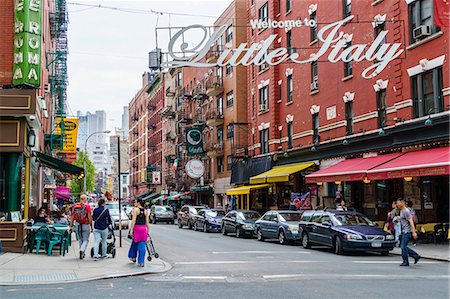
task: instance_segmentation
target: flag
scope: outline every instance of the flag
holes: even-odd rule
[[[173,170],[176,171],[178,166],[178,159],[177,157],[174,161],[174,163],[172,167]]]
[[[450,27],[450,0],[434,0],[434,22],[435,26],[440,27]]]

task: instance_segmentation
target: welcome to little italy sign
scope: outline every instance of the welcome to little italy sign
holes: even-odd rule
[[[266,63],[273,66],[285,62],[291,62],[301,64],[313,62],[321,58],[329,51],[327,59],[330,63],[357,61],[378,61],[362,71],[362,77],[367,79],[375,77],[383,71],[390,62],[397,58],[403,53],[402,44],[398,43],[385,43],[385,38],[388,33],[388,30],[381,31],[371,44],[355,44],[347,47],[348,40],[351,36],[341,30],[342,26],[354,18],[354,16],[350,16],[342,20],[326,25],[319,30],[317,36],[322,43],[318,51],[309,57],[301,58],[298,53],[291,53],[287,48],[281,47],[273,49],[272,45],[277,38],[277,34],[273,34],[260,43],[242,43],[234,50],[228,43],[216,62],[212,63],[201,62],[215,42],[216,43],[229,26],[225,24],[208,37],[207,29],[201,25],[193,25],[180,29],[170,40],[168,46],[168,54],[172,60],[163,62],[161,66],[170,68],[186,66],[196,67],[233,66],[241,65],[246,66],[254,65],[258,66]],[[250,25],[255,28],[282,28],[307,26],[314,27],[315,23],[300,20],[288,21],[260,21],[253,20]],[[198,32],[199,28],[204,34],[202,40],[190,49],[188,42],[184,41],[185,34],[190,31]],[[179,45],[181,51],[176,51],[175,45]]]

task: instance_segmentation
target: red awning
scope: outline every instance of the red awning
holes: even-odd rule
[[[443,148],[438,148],[416,151],[412,152],[408,152],[401,156],[384,164],[378,166],[368,171],[368,178],[371,180],[381,180],[398,178],[411,177],[427,176],[448,175],[450,167],[450,147],[441,147]]]
[[[394,159],[402,155],[402,153],[396,153],[392,154],[389,154],[372,157],[364,158],[360,158],[345,160],[337,163],[329,167],[315,172],[311,174],[306,176],[306,183],[330,182],[341,181],[362,181],[367,174],[368,170],[369,170],[389,161]]]

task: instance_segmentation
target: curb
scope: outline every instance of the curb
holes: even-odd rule
[[[163,273],[172,270],[172,265],[167,262],[163,260],[159,260],[165,265],[162,269],[157,271],[145,271],[133,272],[114,274],[102,275],[91,277],[77,279],[71,280],[58,281],[54,281],[30,282],[31,283],[23,282],[0,282],[0,286],[6,286],[39,285],[53,285],[71,283],[77,283],[93,281],[98,280],[103,280],[115,278],[119,278],[137,276]]]
[[[450,262],[450,259],[446,258],[437,257],[429,256],[421,256],[421,259],[433,260],[438,261],[446,262]],[[391,252],[389,253],[393,255],[401,256],[401,253],[397,253]]]

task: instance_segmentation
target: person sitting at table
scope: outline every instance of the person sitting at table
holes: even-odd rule
[[[69,225],[69,222],[67,218],[60,212],[62,211],[56,211],[54,219],[53,219],[55,224],[60,224]]]
[[[34,220],[35,223],[39,222],[44,223],[51,223],[51,221],[49,217],[46,213],[46,209],[41,207],[38,211],[38,216],[35,217]]]

